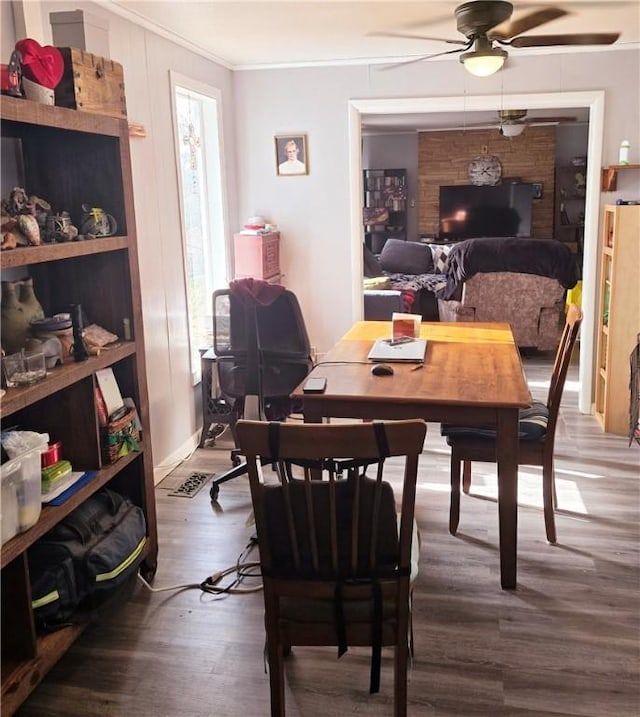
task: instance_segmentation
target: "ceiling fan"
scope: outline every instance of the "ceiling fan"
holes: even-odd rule
[[[619,37],[620,33],[590,33],[543,35],[530,35],[522,34],[570,13],[560,7],[543,7],[512,21],[513,3],[502,0],[474,0],[460,5],[455,10],[458,31],[465,36],[466,40],[450,39],[405,33],[383,32],[370,33],[370,35],[436,41],[459,45],[462,47],[409,60],[389,67],[416,62],[439,56],[461,52],[460,60],[471,74],[482,77],[494,74],[502,67],[509,54],[499,46],[526,47],[536,47],[570,45],[612,45]]]
[[[498,110],[499,125],[498,130],[501,136],[512,137],[519,136],[527,126],[534,125],[557,124],[561,123],[576,122],[578,117],[564,116],[550,116],[531,118],[527,118],[527,110]]]
[[[525,129],[528,126],[577,122],[578,118],[574,116],[555,116],[527,117],[527,109],[519,109],[517,110],[498,110],[497,113],[498,130],[501,136],[512,137],[519,136]],[[465,124],[466,129],[472,128],[487,127],[487,122],[473,124]]]

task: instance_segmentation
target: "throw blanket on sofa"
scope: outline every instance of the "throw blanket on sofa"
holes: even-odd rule
[[[490,272],[511,272],[532,274],[554,278],[565,288],[569,289],[575,286],[578,279],[576,265],[570,250],[559,241],[515,238],[478,238],[463,241],[455,245],[450,251],[445,267],[446,283],[437,288],[435,292],[438,298],[446,300],[453,298],[459,285],[477,273]]]
[[[384,271],[384,274],[390,281],[392,288],[400,290],[405,290],[418,291],[421,289],[426,289],[434,293],[437,289],[445,284],[447,277],[443,274],[418,274],[414,275],[410,274],[392,273]]]
[[[442,274],[414,274],[393,273],[384,271],[384,274],[388,279],[392,288],[402,292],[403,311],[409,313],[413,312],[413,307],[416,301],[416,296],[419,291],[423,289],[435,295],[436,289],[441,286],[445,286],[446,276]],[[418,308],[417,313],[422,313]]]

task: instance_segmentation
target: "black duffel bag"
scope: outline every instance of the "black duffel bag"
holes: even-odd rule
[[[146,539],[146,524],[143,511],[127,498],[111,490],[103,489],[89,498],[35,543],[28,551],[28,558],[32,597],[32,606],[37,627],[42,631],[51,631],[72,623],[76,617],[85,618],[116,594],[136,573],[143,556]]]

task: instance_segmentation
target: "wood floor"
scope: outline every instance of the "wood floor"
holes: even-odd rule
[[[416,512],[422,535],[422,552],[414,606],[415,657],[409,683],[410,716],[629,717],[640,715],[639,566],[640,446],[601,432],[594,419],[577,413],[577,369],[572,368],[565,391],[556,451],[559,510],[557,517],[558,545],[546,544],[542,511],[540,469],[520,468],[519,501],[518,589],[500,590],[497,525],[494,466],[475,464],[472,491],[486,496],[462,496],[460,529],[456,538],[448,534],[448,450],[437,425],[430,424],[421,463]],[[112,616],[87,630],[17,713],[21,717],[261,717],[269,714],[269,686],[263,660],[262,593],[213,597],[197,590],[151,593],[140,584],[132,600]],[[246,477],[222,485],[218,504],[210,504],[207,485],[194,498],[170,497],[168,492],[194,470],[215,471],[229,467],[228,450],[216,447],[199,450],[157,488],[160,552],[155,587],[197,582],[235,563],[250,539],[250,499]],[[338,661],[334,648],[296,648],[287,662],[287,714],[293,717],[392,714],[392,677],[389,654],[383,657],[381,693],[368,695],[369,651],[352,649]],[[538,357],[525,359],[526,372],[535,397],[544,398],[550,363]]]

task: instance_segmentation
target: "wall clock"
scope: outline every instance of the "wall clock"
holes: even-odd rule
[[[476,185],[494,185],[498,184],[501,178],[502,170],[501,164],[498,157],[486,154],[473,158],[468,165],[468,173],[471,184]]]

